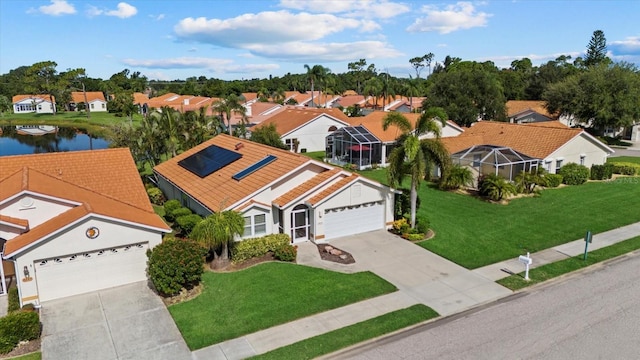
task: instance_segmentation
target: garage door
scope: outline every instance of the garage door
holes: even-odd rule
[[[146,280],[146,252],[149,243],[139,243],[130,245],[71,255],[41,260],[34,262],[39,299],[41,302],[135,282]]]
[[[382,229],[385,227],[384,217],[385,209],[383,202],[374,202],[356,206],[336,208],[325,210],[324,226],[325,230],[325,239],[331,239],[339,237],[347,236],[364,232]]]

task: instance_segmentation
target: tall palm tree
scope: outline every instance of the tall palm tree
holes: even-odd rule
[[[316,107],[314,99],[314,95],[315,85],[318,82],[322,82],[327,75],[331,70],[320,65],[315,65],[311,67],[305,63],[304,67],[307,71],[307,76],[309,80],[311,88],[312,97],[311,101],[313,106]]]
[[[232,135],[232,130],[230,122],[233,113],[237,113],[244,114],[246,110],[242,104],[244,102],[243,97],[240,97],[234,94],[230,94],[219,100],[213,103],[213,111],[219,113],[222,119],[222,121],[226,120],[227,124],[228,130],[229,135]]]
[[[214,267],[216,262],[228,260],[230,247],[234,242],[236,237],[242,235],[244,231],[245,220],[239,212],[230,210],[225,210],[214,213],[203,220],[194,227],[189,237],[207,247],[212,251],[214,258],[211,265]],[[217,248],[222,248],[220,256],[217,253]]]
[[[284,102],[285,96],[285,92],[282,88],[278,88],[271,94],[271,98],[273,102],[281,104]]]
[[[411,180],[410,190],[411,216],[410,222],[413,229],[416,225],[416,214],[417,192],[422,180],[430,173],[434,165],[442,168],[444,174],[449,167],[450,161],[449,154],[440,139],[440,131],[441,127],[435,122],[440,121],[444,126],[447,116],[442,108],[430,108],[419,117],[414,127],[405,116],[397,112],[391,112],[383,118],[383,130],[387,129],[392,125],[396,125],[403,133],[397,140],[398,147],[394,148],[389,157],[388,179],[391,186],[395,187],[401,184],[403,178],[408,175]],[[436,133],[436,139],[426,139],[421,141],[418,137],[430,132]]]
[[[413,97],[415,97],[419,95],[419,89],[416,80],[412,79],[410,75],[409,80],[404,83],[402,87],[402,91],[403,93],[402,95],[406,96],[409,100],[409,112],[413,114]]]
[[[367,80],[364,85],[363,94],[366,96],[370,96],[374,98],[374,102],[373,107],[375,111],[377,104],[378,98],[381,94],[383,86],[381,80],[376,77],[374,77]]]

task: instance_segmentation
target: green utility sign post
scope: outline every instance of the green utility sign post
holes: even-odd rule
[[[588,244],[592,242],[592,235],[591,231],[587,231],[585,238],[585,247],[583,259],[584,260],[586,261],[587,259],[588,248]]]

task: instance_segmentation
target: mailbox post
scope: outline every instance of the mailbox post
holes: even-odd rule
[[[529,268],[532,263],[532,259],[530,257],[530,253],[528,252],[526,256],[520,255],[522,256],[519,256],[518,260],[525,265],[525,275],[524,280],[530,280],[529,275]]]
[[[585,248],[584,253],[583,260],[587,261],[588,248],[588,244],[591,243],[592,243],[592,235],[591,231],[587,231],[587,232],[585,236]]]

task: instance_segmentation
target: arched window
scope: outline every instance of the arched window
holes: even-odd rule
[[[337,130],[337,127],[335,126],[330,126],[328,130],[328,132],[333,132]]]

